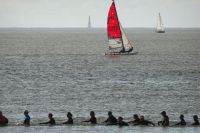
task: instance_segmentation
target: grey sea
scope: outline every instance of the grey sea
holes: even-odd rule
[[[192,115],[200,115],[200,29],[167,29],[165,34],[154,33],[154,29],[125,29],[127,35],[138,55],[104,56],[108,49],[107,40],[106,29],[94,29],[88,30],[83,28],[69,29],[43,29],[37,28],[33,29],[11,28],[0,28],[0,109],[9,120],[8,126],[0,127],[0,133],[61,133],[68,132],[77,133],[81,132],[100,133],[104,132],[109,133],[144,133],[200,133],[200,127],[195,127],[189,126],[193,122]],[[124,117],[124,121],[132,120],[133,114],[144,115],[146,119],[152,121],[156,124],[161,118],[160,112],[165,110],[170,118],[170,126],[179,121],[179,115],[184,114],[188,126],[184,127],[175,127],[171,126],[167,128],[159,127],[148,127],[132,126],[119,128],[118,126],[106,126],[100,123],[106,119],[108,111],[112,111],[114,116],[118,117],[120,116]],[[41,126],[37,123],[43,122],[48,120],[47,116],[50,112],[54,114],[57,126]],[[90,110],[95,111],[98,123],[95,127],[87,123],[81,121],[88,119]],[[29,110],[31,118],[31,126],[27,127],[22,125],[24,117],[23,110]],[[75,124],[72,126],[58,125],[67,120],[66,116],[67,112],[72,112]]]

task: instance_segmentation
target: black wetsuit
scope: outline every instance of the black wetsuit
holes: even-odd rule
[[[166,116],[163,116],[163,121],[159,121],[158,124],[159,126],[161,122],[162,127],[163,126],[169,126],[169,118],[166,114]]]
[[[73,124],[73,119],[72,118],[68,118],[68,121],[67,121],[62,124]]]
[[[117,123],[117,119],[112,115],[108,117],[106,121],[105,121],[107,125],[116,125]]]
[[[185,120],[183,119],[178,123],[174,125],[180,125],[185,126],[186,124]]]
[[[41,124],[46,124],[55,125],[56,124],[54,118],[51,118],[48,122],[40,123]]]
[[[120,126],[129,126],[128,123],[127,123],[123,121],[116,123]]]
[[[97,122],[96,117],[92,117],[88,120],[83,122],[91,122],[91,124],[97,124]]]
[[[155,124],[149,121],[145,120],[141,121],[140,121],[135,124],[136,125],[143,125],[148,126],[150,124],[154,126],[155,126]]]
[[[30,125],[30,116],[29,115],[25,115],[24,125]]]
[[[140,121],[139,117],[138,119],[136,119],[132,121],[128,122],[129,123],[133,123],[131,124],[137,125],[138,121],[139,123]]]
[[[191,125],[200,125],[200,124],[198,120],[197,120]]]

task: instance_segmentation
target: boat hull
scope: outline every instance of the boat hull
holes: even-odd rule
[[[156,31],[156,33],[165,33],[165,31]]]
[[[109,53],[105,53],[105,55],[135,55],[139,53],[137,52],[126,52],[122,53],[118,52],[107,52]]]

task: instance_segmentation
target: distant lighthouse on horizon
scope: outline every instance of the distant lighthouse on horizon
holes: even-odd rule
[[[89,15],[88,24],[88,29],[91,29],[92,28],[91,24],[91,20]]]

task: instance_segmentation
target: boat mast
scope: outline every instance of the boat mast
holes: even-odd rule
[[[115,4],[115,2],[116,1],[112,0],[115,8],[118,21],[120,27],[120,24],[117,12]],[[122,51],[126,50],[125,49],[122,37],[121,39],[122,43],[122,47],[123,47]],[[120,30],[121,32],[121,29]]]

